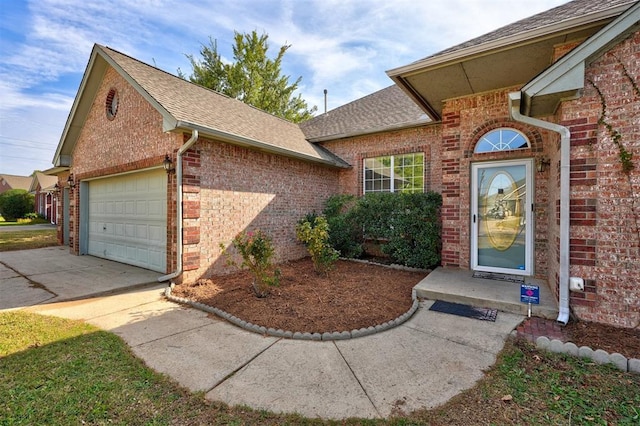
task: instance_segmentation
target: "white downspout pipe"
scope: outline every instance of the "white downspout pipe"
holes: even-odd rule
[[[560,137],[560,209],[559,276],[559,312],[557,321],[565,325],[568,323],[570,314],[569,305],[569,260],[570,214],[569,210],[570,188],[570,132],[568,128],[557,124],[523,115],[520,112],[521,92],[509,93],[510,113],[512,118],[519,122],[549,130],[558,133]]]
[[[183,214],[183,194],[182,187],[183,167],[182,156],[198,139],[198,130],[193,130],[191,136],[179,149],[177,153],[176,164],[176,185],[177,189],[176,210],[176,270],[169,274],[158,277],[159,282],[169,281],[181,275],[183,271],[183,264],[182,260],[183,256],[183,246],[182,242],[183,238],[182,234],[183,228],[183,222],[182,218]]]

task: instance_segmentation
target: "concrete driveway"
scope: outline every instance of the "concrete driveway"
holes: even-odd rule
[[[74,256],[69,253],[69,248],[65,246],[56,246],[38,249],[6,252],[0,252],[0,309],[7,309],[81,298],[93,297],[156,283],[161,274],[143,269],[90,256]]]
[[[41,300],[49,303],[23,308],[32,312],[82,320],[119,335],[148,366],[169,376],[188,389],[205,392],[206,398],[275,412],[298,413],[308,417],[343,419],[351,417],[378,418],[442,404],[458,393],[473,386],[494,362],[507,337],[523,319],[521,315],[499,312],[496,322],[482,321],[429,311],[432,301],[424,301],[411,319],[400,326],[378,334],[349,340],[324,342],[291,340],[265,336],[249,332],[207,313],[170,302],[163,297],[163,284],[139,287],[156,279],[156,273],[90,257],[74,257],[65,252],[66,248],[49,248],[1,255],[2,304],[12,307],[34,305]],[[76,299],[82,294],[123,290],[129,285],[138,287],[127,292],[55,303],[56,298]],[[5,297],[15,289],[25,294],[23,298]]]

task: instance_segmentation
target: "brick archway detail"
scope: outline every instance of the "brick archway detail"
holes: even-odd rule
[[[482,155],[488,153],[475,154],[474,151],[476,145],[482,136],[493,130],[500,128],[511,128],[519,131],[525,135],[529,141],[530,145],[529,151],[533,153],[543,152],[543,147],[542,136],[537,129],[524,125],[524,124],[507,119],[496,119],[487,121],[475,129],[468,141],[468,145],[465,147],[465,151],[468,155],[468,158],[473,157],[475,155]]]

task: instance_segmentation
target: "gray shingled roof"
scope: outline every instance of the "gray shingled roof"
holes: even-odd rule
[[[397,86],[393,85],[330,111],[300,124],[301,129],[309,141],[318,141],[343,138],[356,135],[376,132],[428,123],[429,119],[422,109]]]
[[[570,19],[611,9],[620,6],[633,4],[637,0],[575,0],[556,7],[497,29],[481,36],[449,48],[414,62],[417,63],[456,51],[502,39],[550,25],[557,24]]]
[[[109,58],[157,103],[156,107],[162,109],[175,120],[179,127],[198,128],[201,134],[227,135],[237,139],[253,141],[263,149],[273,148],[281,154],[289,152],[296,156],[340,166],[347,166],[344,162],[322,148],[308,142],[299,126],[219,93],[187,81],[137,60],[107,47],[96,45],[96,48]]]

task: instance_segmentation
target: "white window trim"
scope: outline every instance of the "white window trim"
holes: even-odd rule
[[[362,159],[362,194],[372,193],[377,192],[388,192],[395,193],[395,157],[397,156],[421,154],[423,157],[423,184],[422,193],[425,189],[424,177],[425,167],[425,155],[423,151],[419,151],[402,154],[398,154],[380,155],[372,157],[367,157]],[[381,158],[383,157],[390,157],[391,161],[390,165],[390,169],[392,176],[390,176],[390,191],[366,191],[366,160],[370,159]]]
[[[474,154],[479,154],[495,152],[500,152],[517,151],[531,148],[531,143],[528,137],[521,131],[517,129],[509,127],[500,127],[491,130],[483,134],[477,141],[474,147]],[[503,130],[512,131],[520,135],[526,142],[527,146],[523,148],[493,149],[488,151],[477,151],[479,145],[489,134],[500,131],[505,131]],[[488,144],[490,142],[487,140]]]

